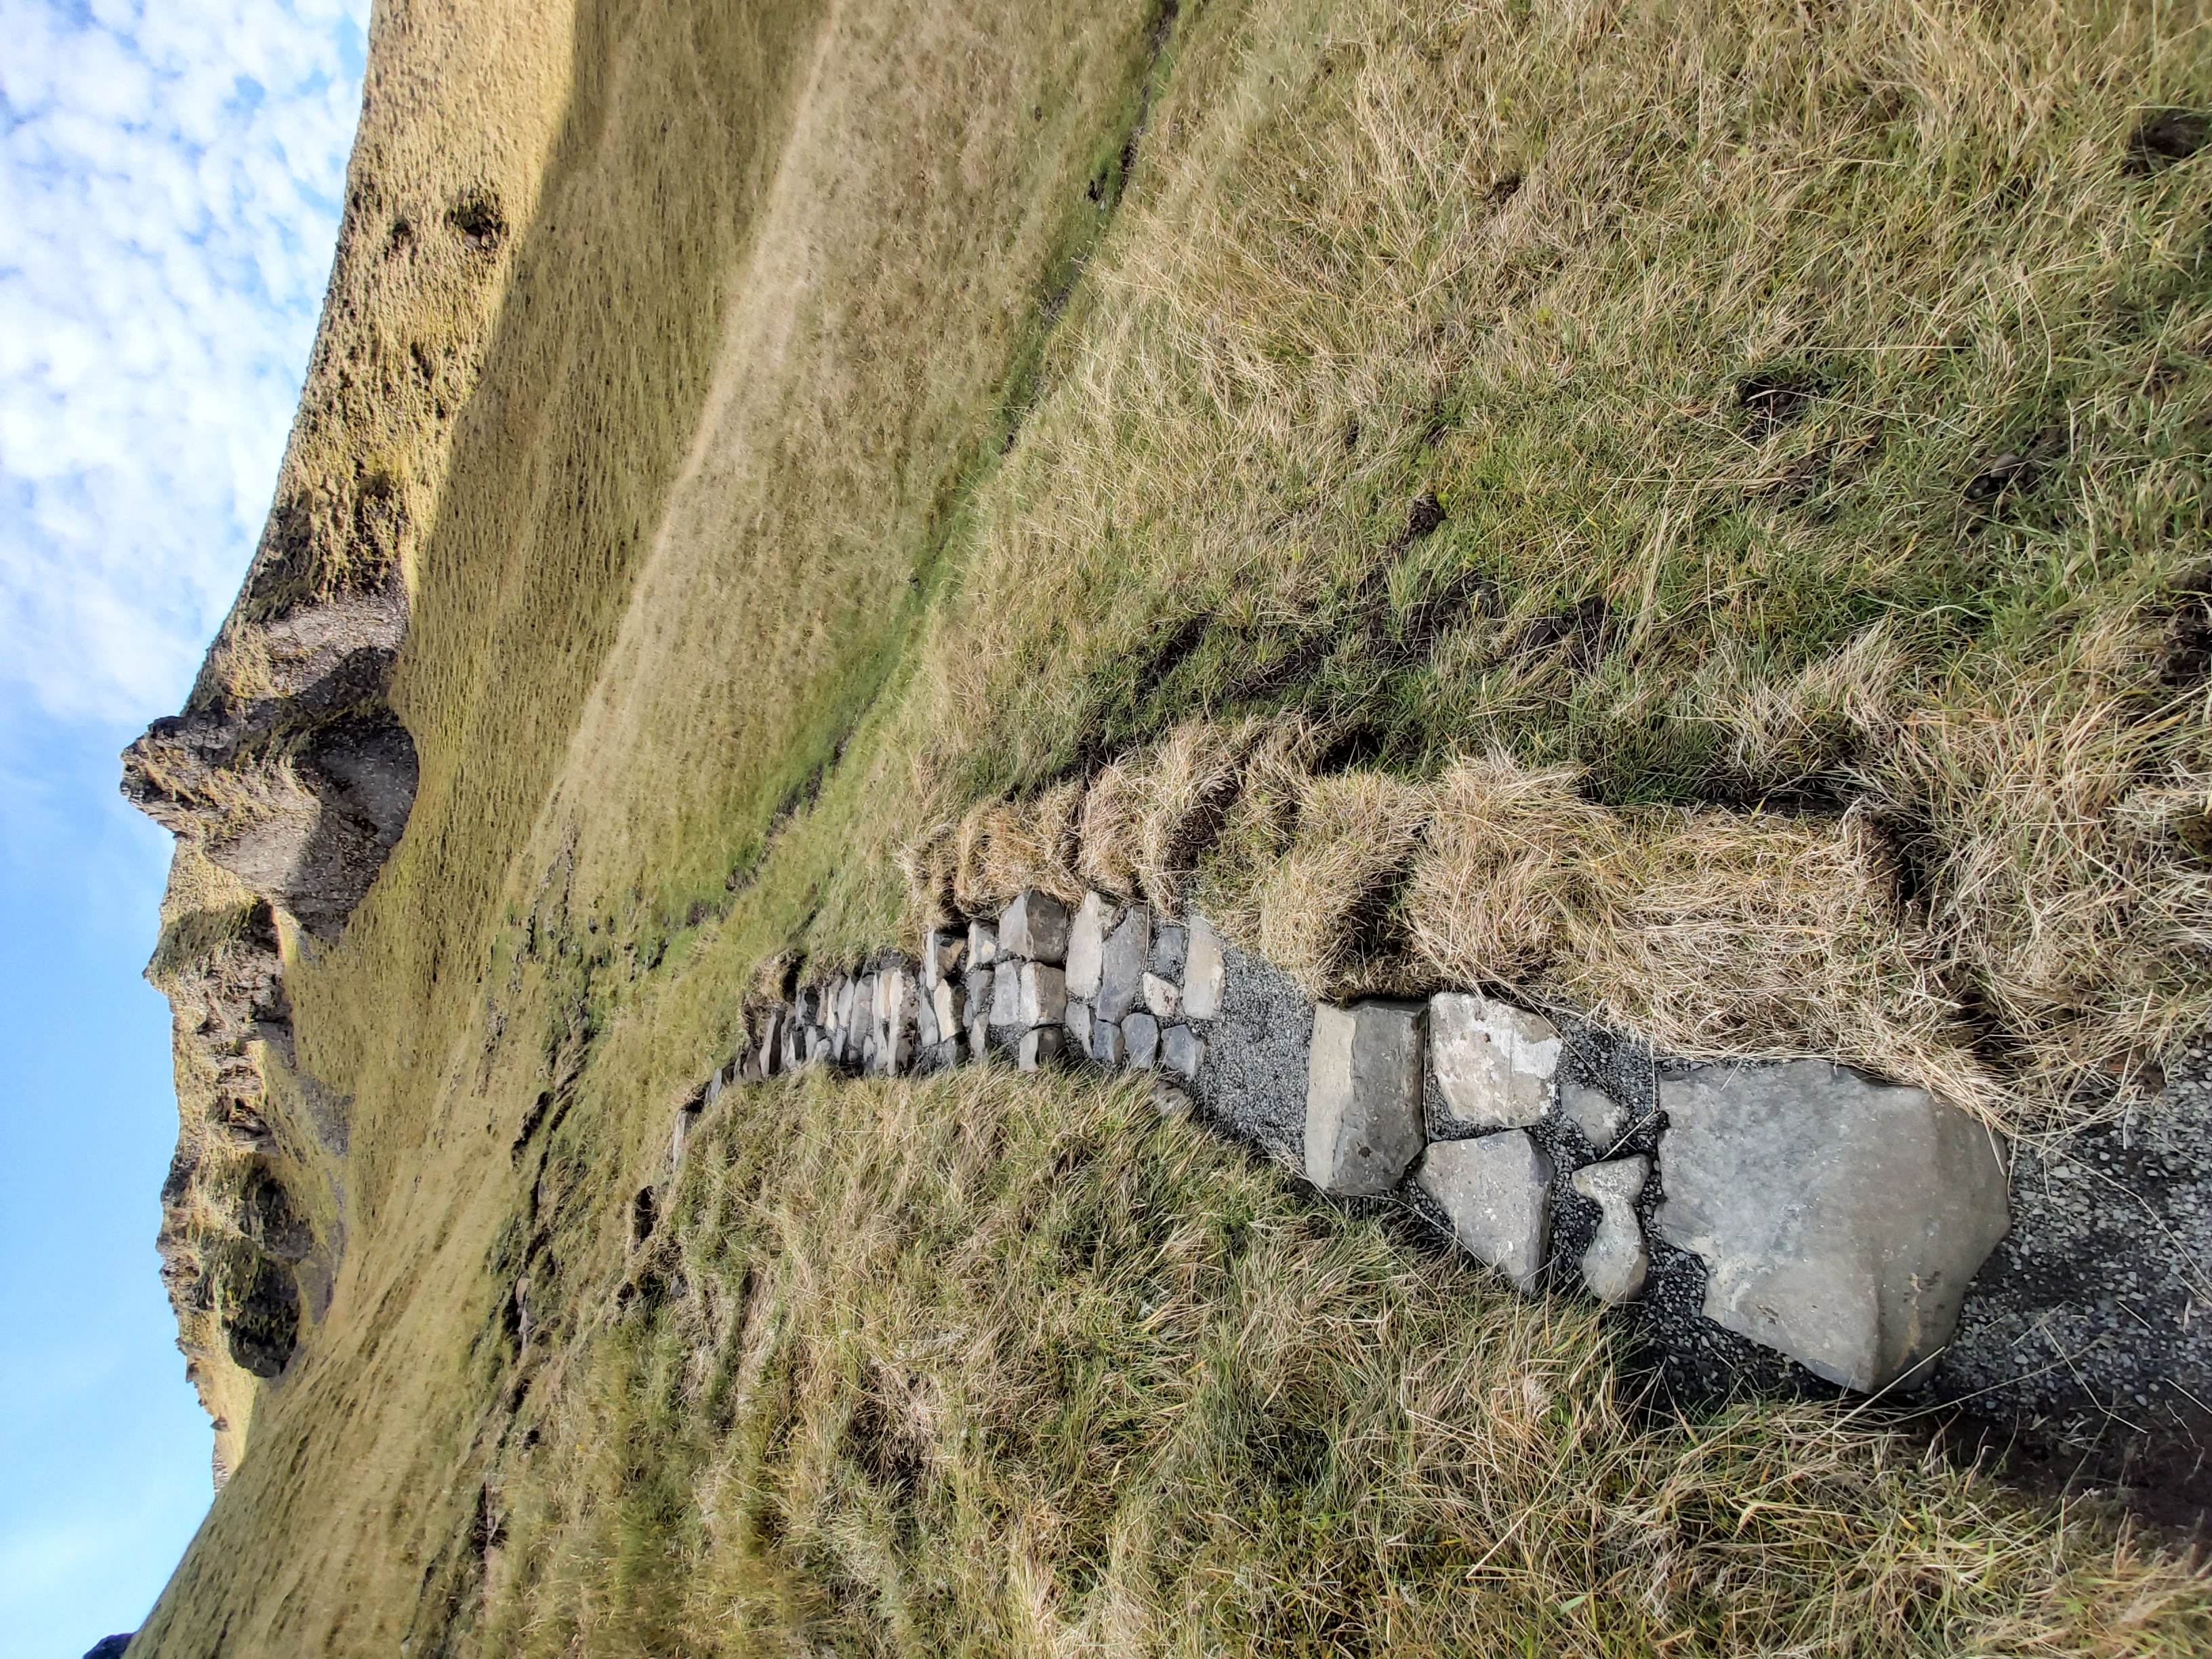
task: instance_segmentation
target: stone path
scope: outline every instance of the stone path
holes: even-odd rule
[[[1956,1406],[2004,1425],[2015,1449],[2108,1483],[2142,1480],[2146,1446],[2179,1518],[2212,1499],[2201,1447],[2212,1442],[2212,1058],[2191,1049],[2152,1113],[2054,1148],[2011,1150],[1983,1126],[1924,1092],[1816,1061],[1690,1066],[1600,1028],[1465,991],[1316,1007],[1284,973],[1224,942],[1200,917],[1175,921],[1095,892],[1073,909],[1032,891],[994,917],[931,936],[917,961],[890,954],[757,1018],[757,1042],[715,1078],[689,1113],[727,1085],[811,1062],[872,1076],[1008,1055],[1024,1070],[1060,1062],[1152,1070],[1164,1109],[1192,1109],[1348,1204],[1403,1204],[1525,1293],[1578,1291],[1614,1306],[1665,1396],[1690,1406],[1750,1391],[1884,1391],[1893,1402]]]

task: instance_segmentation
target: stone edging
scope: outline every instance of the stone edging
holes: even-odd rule
[[[751,1042],[678,1114],[674,1156],[697,1115],[727,1087],[816,1065],[866,1077],[939,1070],[1008,1054],[1023,1071],[1064,1061],[1156,1072],[1155,1099],[1164,1111],[1190,1112],[1195,1095],[1211,1116],[1289,1157],[1320,1190],[1346,1199],[1397,1199],[1527,1294],[1569,1281],[1609,1305],[1638,1298],[1650,1273],[1652,1239],[1704,1265],[1703,1316],[1838,1385],[1871,1391],[1910,1383],[1925,1373],[1952,1335],[1970,1280],[2008,1227],[2004,1147],[1975,1120],[1917,1088],[1883,1084],[1821,1061],[1653,1069],[1659,1124],[1633,1121],[1616,1088],[1562,1073],[1563,1031],[1550,1018],[1471,990],[1309,1007],[1302,1055],[1241,1066],[1216,1060],[1235,959],[1255,979],[1272,972],[1226,944],[1200,915],[1177,921],[1093,890],[1073,913],[1058,897],[1030,889],[992,918],[928,935],[918,963],[894,952],[760,1011]],[[1554,1191],[1571,1192],[1597,1217],[1569,1272],[1553,1261]],[[1239,1122],[1260,1093],[1274,1097],[1276,1134]],[[1299,1085],[1304,1099],[1293,1126],[1279,1097]]]

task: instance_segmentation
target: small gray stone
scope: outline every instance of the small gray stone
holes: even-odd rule
[[[951,1069],[959,1065],[963,1058],[963,1046],[957,1036],[942,1040],[931,1053],[931,1062],[936,1070]]]
[[[936,1016],[933,996],[924,996],[918,999],[915,1012],[915,1031],[917,1042],[924,1051],[933,1048],[941,1037]]]
[[[1224,960],[1218,936],[1203,918],[1194,916],[1189,920],[1183,981],[1183,1011],[1188,1018],[1210,1019],[1219,1016],[1225,980]]]
[[[965,1048],[968,1057],[972,1060],[979,1061],[987,1060],[989,1056],[989,1027],[986,1016],[972,1015],[967,1030]]]
[[[1149,1068],[1155,1065],[1158,1054],[1159,1028],[1157,1019],[1146,1013],[1133,1013],[1121,1022],[1127,1063],[1133,1068]]]
[[[1092,1059],[1099,1064],[1109,1068],[1119,1067],[1124,1061],[1126,1054],[1124,1033],[1116,1024],[1094,1019],[1090,1052]]]
[[[1080,1000],[1070,1000],[1067,1003],[1064,1024],[1068,1034],[1068,1045],[1072,1051],[1087,1057],[1091,1053],[1093,1017],[1090,1003]]]
[[[970,968],[963,978],[966,996],[966,1018],[970,1022],[981,1018],[988,1019],[994,996],[996,968]]]
[[[939,931],[932,933],[925,942],[922,960],[922,977],[925,987],[933,991],[938,985],[957,975],[968,949],[968,938],[964,932]]]
[[[1143,1002],[1147,1010],[1162,1021],[1171,1019],[1176,1013],[1181,1000],[1180,988],[1172,981],[1150,972],[1142,976]]]
[[[942,979],[935,988],[931,1000],[939,1041],[956,1036],[966,1023],[966,996],[963,984],[957,979]]]
[[[781,1071],[782,1056],[781,1045],[784,1015],[781,1007],[773,1007],[767,1011],[762,1018],[757,1061],[763,1076],[774,1076]]]
[[[1161,1036],[1161,1060],[1165,1068],[1187,1079],[1194,1078],[1203,1060],[1205,1044],[1188,1025],[1176,1024],[1165,1028]]]
[[[1551,1162],[1525,1132],[1517,1129],[1471,1139],[1431,1143],[1415,1175],[1418,1185],[1449,1216],[1456,1240],[1472,1255],[1502,1272],[1518,1290],[1529,1294],[1538,1290],[1549,1243]]]
[[[1033,1072],[1059,1058],[1062,1050],[1063,1030],[1055,1024],[1032,1028],[1023,1035],[1017,1049],[1017,1066],[1023,1072]]]
[[[1088,1000],[1096,997],[1099,988],[1105,939],[1114,927],[1120,908],[1104,896],[1092,890],[1087,893],[1071,925],[1066,963],[1071,995]]]
[[[1560,1088],[1560,1112],[1578,1131],[1601,1157],[1613,1146],[1629,1125],[1627,1109],[1601,1089],[1577,1083],[1568,1083]]]
[[[1543,1017],[1479,995],[1445,992],[1431,999],[1431,1062],[1449,1114],[1457,1123],[1477,1127],[1523,1127],[1541,1121],[1552,1103],[1561,1042],[1557,1028]]]
[[[1188,1118],[1192,1115],[1193,1104],[1189,1094],[1160,1079],[1154,1083],[1151,1097],[1154,1108],[1163,1117]]]
[[[990,924],[978,921],[971,922],[969,928],[968,965],[971,970],[995,966],[999,953],[997,930]]]
[[[1070,921],[1067,908],[1057,897],[1032,888],[1023,892],[1002,912],[998,923],[998,946],[1002,952],[1027,959],[1058,964],[1065,962],[1068,941]]]
[[[994,981],[989,1004],[989,1024],[995,1030],[1019,1028],[1026,1024],[1021,1003],[1021,969],[1024,964],[1017,960],[1002,957],[994,968]]]
[[[1148,905],[1132,905],[1109,935],[1103,948],[1100,983],[1095,1004],[1098,1017],[1117,1023],[1138,1006],[1142,992],[1142,981],[1150,957],[1152,917]]]
[[[1609,1305],[1622,1304],[1639,1294],[1648,1276],[1649,1257],[1635,1206],[1650,1176],[1650,1159],[1638,1156],[1589,1165],[1576,1170],[1571,1179],[1577,1194],[1601,1205],[1599,1229],[1580,1262],[1583,1281],[1592,1295]]]
[[[1171,981],[1180,981],[1187,963],[1188,930],[1183,924],[1163,921],[1156,927],[1152,951],[1151,969],[1156,975]]]
[[[1704,1066],[1661,1082],[1659,1103],[1668,1121],[1659,1146],[1668,1197],[1654,1219],[1663,1235],[1706,1263],[1705,1315],[1724,1327],[1790,1356],[1825,1379],[1856,1390],[1878,1390],[1922,1370],[1950,1340],[1968,1284],[2009,1226],[2005,1154],[1995,1134],[1964,1113],[1915,1087],[1883,1084],[1820,1060]]]
[[[1042,962],[1026,962],[1020,967],[1020,1024],[1030,1027],[1061,1025],[1065,1020],[1067,1001],[1064,969]]]
[[[1316,1009],[1310,1054],[1304,1152],[1307,1177],[1324,1191],[1346,1194],[1384,1193],[1395,1187],[1424,1145],[1423,1102],[1426,1007],[1423,1004],[1377,1000],[1340,1007],[1323,1003]]]

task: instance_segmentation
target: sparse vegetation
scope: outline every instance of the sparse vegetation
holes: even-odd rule
[[[1109,1092],[1009,1078],[736,1097],[635,1262],[635,1195],[663,1170],[670,1115],[738,1038],[755,976],[856,959],[949,896],[972,908],[1019,879],[1197,897],[1320,985],[1470,975],[1562,997],[1694,1049],[1831,1052],[1912,1073],[2016,1123],[2096,1109],[2207,1006],[2205,472],[2212,446],[2212,168],[2165,112],[2212,107],[2201,13],[2107,5],[1389,5],[1379,0],[697,7],[532,10],[470,40],[466,90],[356,163],[456,152],[436,191],[374,205],[380,247],[439,248],[428,286],[337,290],[321,360],[367,403],[295,441],[329,489],[271,520],[366,563],[279,567],[262,604],[405,571],[413,623],[392,694],[422,763],[408,833],[337,943],[284,942],[302,1069],[349,1101],[343,1273],[326,1320],[251,1413],[250,1449],[148,1629],[155,1652],[589,1652],[1121,1650],[1663,1651],[2185,1651],[2207,1641],[2203,1577],[2090,1522],[2014,1502],[1837,1407],[1774,1407],[1690,1425],[1638,1420],[1602,1328],[1579,1311],[1523,1304]],[[386,431],[384,370],[449,441]]]

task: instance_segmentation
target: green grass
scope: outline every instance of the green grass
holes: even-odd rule
[[[574,1389],[524,1412],[491,1477],[484,1650],[516,1655],[907,1654],[2187,1653],[2212,1639],[2212,1602],[2193,1575],[2081,1523],[2059,1528],[1881,1429],[1802,1407],[1740,1411],[1700,1424],[1639,1422],[1594,1310],[1516,1297],[1490,1277],[1294,1193],[1281,1176],[1187,1123],[1160,1121],[1138,1085],[1030,1079],[996,1069],[907,1085],[807,1080],[731,1093],[691,1146],[667,1224],[635,1254],[599,1328],[575,1338]]]

